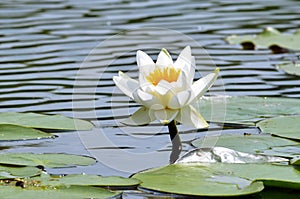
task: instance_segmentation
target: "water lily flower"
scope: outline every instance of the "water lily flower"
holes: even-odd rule
[[[114,76],[113,79],[117,87],[124,93],[142,106],[130,117],[122,122],[128,125],[144,125],[158,119],[162,124],[167,124],[173,121],[177,121],[183,124],[198,128],[204,128],[208,127],[208,124],[198,111],[194,108],[192,104],[203,95],[212,85],[218,76],[219,68],[218,68],[212,73],[205,76],[197,81],[193,82],[195,71],[195,58],[191,54],[191,48],[188,46],[183,49],[175,62],[172,60],[171,56],[166,49],[162,49],[158,56],[156,63],[144,52],[139,50],[136,57],[139,70],[139,76],[138,80],[132,79],[124,73],[120,71],[118,76]]]

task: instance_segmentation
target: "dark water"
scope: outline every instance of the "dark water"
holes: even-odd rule
[[[221,69],[220,78],[209,93],[214,94],[264,96],[300,97],[300,79],[277,70],[274,64],[287,60],[296,60],[297,52],[274,55],[267,49],[261,49],[254,51],[245,51],[238,45],[229,45],[223,39],[232,34],[256,34],[269,25],[289,34],[299,27],[300,21],[299,9],[300,5],[298,1],[288,0],[241,1],[227,0],[200,1],[192,0],[169,0],[165,1],[157,0],[146,1],[96,0],[85,1],[77,0],[53,0],[37,1],[7,0],[0,3],[0,111],[35,112],[73,116],[93,121],[97,127],[92,131],[60,133],[58,139],[20,142],[0,142],[1,152],[63,152],[75,154],[89,154],[98,158],[98,163],[90,167],[50,170],[54,173],[76,173],[81,172],[105,175],[129,175],[140,170],[167,164],[171,147],[167,129],[158,124],[142,127],[119,127],[118,119],[125,118],[136,109],[137,105],[115,88],[112,78],[120,70],[127,72],[132,77],[137,77],[137,67],[135,61],[135,52],[139,49],[146,50],[155,60],[160,48],[164,47],[170,50],[176,56],[184,46],[190,44],[197,61],[197,78],[214,70],[216,64]],[[188,141],[208,133],[221,133],[222,126],[212,124],[209,131],[196,132],[190,128],[179,126],[185,151],[191,148]],[[256,132],[255,129],[228,129],[223,132]],[[201,46],[208,52],[205,56]]]

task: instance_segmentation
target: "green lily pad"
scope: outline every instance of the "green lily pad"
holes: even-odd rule
[[[257,127],[259,127],[263,133],[270,133],[277,136],[296,140],[300,141],[300,116],[283,116],[281,117],[277,117],[264,120],[258,123],[257,122]]]
[[[207,121],[222,123],[241,124],[245,125],[254,126],[256,122],[266,118],[273,117],[281,115],[293,115],[300,114],[300,100],[298,99],[285,98],[267,97],[260,97],[238,96],[231,97],[227,96],[215,96],[213,97],[207,97],[200,99],[197,103],[198,109],[203,116]]]
[[[287,157],[291,158],[291,153],[287,153],[285,154],[283,150],[278,150],[278,148],[287,147],[287,146],[296,148],[300,151],[300,143],[298,142],[269,135],[222,135],[217,137],[208,137],[197,139],[192,142],[193,146],[198,147],[196,148],[202,147],[203,143],[208,141],[208,139],[212,139],[216,140],[215,147],[225,147],[237,151],[246,153],[259,154],[263,154],[267,155],[264,151],[268,151],[268,155],[278,156]]]
[[[300,156],[298,156],[296,157],[291,160],[291,164],[296,165],[300,165]]]
[[[174,164],[169,166],[149,170],[133,175],[133,178],[139,179],[142,183],[140,186],[147,189],[170,193],[185,195],[200,196],[238,196],[251,194],[259,192],[264,188],[262,182],[253,182],[244,178],[237,177],[225,172],[216,172],[207,165],[189,165]]]
[[[278,69],[282,69],[283,70],[287,73],[293,75],[295,75],[300,76],[300,63],[298,62],[289,62],[285,63],[276,65]]]
[[[212,165],[213,169],[217,172],[221,170],[224,172],[232,172],[233,175],[241,177],[258,181],[263,181],[265,186],[285,188],[296,189],[300,190],[300,172],[292,166],[284,165],[261,164],[224,164],[219,166],[215,165]]]
[[[44,174],[43,176],[37,177],[32,178],[32,179],[40,182],[41,186],[68,186],[72,185],[89,186],[103,186],[108,187],[106,186],[113,187],[132,187],[136,186],[141,183],[140,182],[139,180],[127,178],[116,176],[112,176],[104,177],[95,175],[75,174],[65,176],[57,177],[52,177],[48,174]]]
[[[46,138],[54,138],[54,135],[52,134],[43,132],[39,130],[34,129],[21,126],[14,125],[8,124],[0,124],[0,141],[6,140],[4,141],[19,140],[37,139]]]
[[[93,128],[93,126],[90,122],[78,119],[74,119],[70,118],[60,115],[46,115],[34,113],[23,113],[7,112],[4,112],[0,113],[0,124],[10,124],[28,127],[34,128],[45,129],[67,130],[88,130]]]
[[[296,157],[300,154],[300,144],[298,145],[288,146],[284,146],[274,147],[268,150],[266,150],[262,153],[261,154],[272,156],[278,156],[287,158],[291,158],[289,159]]]
[[[291,166],[287,166],[267,164],[239,164],[205,163],[195,163],[191,164],[174,164],[159,168],[149,170],[133,175],[133,177],[142,181],[141,187],[152,190],[163,192],[187,195],[202,196],[238,196],[256,193],[261,191],[263,187],[260,181],[262,181],[266,186],[287,188],[296,189],[300,189],[300,172]]]
[[[30,177],[38,175],[41,173],[41,170],[35,167],[21,166],[23,167],[17,166],[19,167],[12,166],[0,165],[0,179],[8,179],[19,178]]]
[[[300,165],[300,157],[299,156],[294,158],[289,162],[293,165]]]
[[[47,199],[61,198],[66,199],[75,199],[98,198],[107,198],[114,197],[121,194],[118,192],[114,192],[101,188],[97,187],[81,186],[59,187],[33,187],[35,186],[27,187],[23,188],[14,186],[0,186],[0,194],[2,199],[21,199],[19,198],[26,199],[38,198]]]
[[[286,49],[296,50],[300,50],[300,42],[299,44],[300,36],[300,30],[298,30],[293,34],[284,34],[273,28],[269,27],[265,29],[260,33],[256,35],[247,35],[241,36],[233,35],[226,38],[227,41],[231,44],[240,44],[244,45],[247,44],[251,44],[257,47],[258,48],[269,48],[273,50],[273,52],[286,52],[285,48]]]
[[[52,153],[44,154],[22,153],[6,153],[4,154],[0,154],[0,163],[3,164],[17,165],[24,166],[36,166],[41,165],[45,167],[55,168],[68,167],[77,166],[77,165],[81,166],[85,166],[94,164],[96,161],[95,159],[90,157],[77,155],[65,154],[58,154]]]

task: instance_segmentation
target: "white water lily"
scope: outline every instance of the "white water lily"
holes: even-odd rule
[[[188,45],[181,52],[176,61],[174,62],[166,49],[162,49],[158,56],[156,63],[143,51],[137,51],[137,62],[139,69],[139,80],[132,79],[121,71],[119,72],[119,76],[114,76],[113,79],[118,88],[125,94],[143,106],[139,109],[129,118],[122,123],[130,125],[145,125],[157,119],[162,123],[166,124],[174,120],[186,125],[192,126],[198,128],[204,128],[208,127],[208,124],[198,111],[191,105],[205,93],[212,85],[218,76],[219,68],[218,68],[212,73],[194,82],[193,81],[195,70],[195,58],[191,54],[191,49]]]

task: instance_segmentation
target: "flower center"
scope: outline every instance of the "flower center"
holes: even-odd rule
[[[177,69],[173,67],[167,67],[163,68],[157,68],[152,72],[148,75],[146,79],[150,82],[155,86],[162,80],[163,80],[167,81],[171,83],[172,82],[176,82],[178,78],[181,71],[180,69]]]

